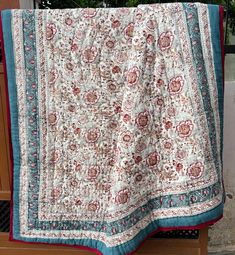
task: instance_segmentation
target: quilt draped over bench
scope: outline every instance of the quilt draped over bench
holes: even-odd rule
[[[165,4],[140,5],[133,8],[114,8],[46,10],[6,10],[1,13],[7,75],[9,102],[9,127],[11,131],[13,170],[13,190],[11,240],[71,245],[88,248],[104,255],[130,254],[154,231],[182,228],[199,228],[217,221],[222,216],[224,197],[222,171],[223,77],[221,50],[221,18],[219,6],[194,3],[173,3]]]

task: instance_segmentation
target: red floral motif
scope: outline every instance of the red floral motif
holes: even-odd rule
[[[112,73],[116,74],[114,73],[120,73],[121,72],[121,68],[118,66],[114,66],[112,69]]]
[[[141,21],[141,20],[143,16],[143,15],[141,10],[137,10],[136,15],[136,20]]]
[[[166,66],[164,62],[165,61],[160,61],[162,62],[158,65],[157,70],[160,75],[163,75],[166,71]]]
[[[162,79],[158,79],[156,82],[156,86],[159,88],[163,86],[164,86],[164,81]]]
[[[80,135],[81,131],[81,129],[77,127],[76,129],[75,127],[74,134],[76,135]]]
[[[160,49],[163,51],[168,49],[171,48],[173,41],[174,37],[172,33],[173,32],[167,31],[169,32],[163,32],[160,36],[158,40],[158,44]]]
[[[34,38],[34,34],[32,32],[29,34],[29,38],[33,39]]]
[[[27,51],[31,51],[32,48],[29,46],[25,46],[25,50]]]
[[[99,139],[100,135],[100,130],[97,128],[91,128],[91,130],[90,128],[86,134],[86,141],[89,143],[93,143],[97,141]]]
[[[115,111],[115,114],[119,113],[123,110],[122,109],[120,105],[116,105],[118,106],[115,106],[114,113]]]
[[[167,130],[171,128],[172,128],[173,125],[171,121],[166,121],[165,124],[165,129]]]
[[[108,81],[107,85],[108,89],[112,92],[115,92],[117,88],[117,85],[115,81],[109,80],[111,81]]]
[[[51,192],[51,198],[54,200],[56,200],[60,197],[61,193],[61,189],[59,188],[54,188]]]
[[[123,204],[127,203],[127,202],[129,199],[129,190],[127,189],[122,189],[124,190],[120,190],[117,194],[115,198],[115,202],[118,204]]]
[[[80,89],[79,87],[74,87],[73,89],[73,93],[75,96],[79,95],[81,90]]]
[[[164,101],[163,97],[159,96],[158,98],[157,96],[156,102],[158,106],[163,107],[164,105]]]
[[[74,67],[74,66],[71,62],[67,62],[65,65],[65,68],[69,71],[73,71]]]
[[[137,174],[135,177],[135,181],[138,182],[140,182],[143,178],[142,174]]]
[[[118,127],[118,123],[114,121],[113,121],[109,123],[108,127],[112,129],[116,129]]]
[[[149,20],[147,23],[147,28],[150,30],[154,30],[157,26],[157,22],[154,20]]]
[[[58,78],[58,74],[57,70],[53,69],[55,70],[50,70],[48,74],[48,80],[49,84],[54,84],[57,78]]]
[[[157,152],[153,152],[149,154],[147,158],[147,162],[146,160],[148,166],[151,167],[153,167],[159,163],[160,157],[158,153]]]
[[[65,18],[65,24],[69,26],[71,26],[73,22],[73,21],[70,17],[66,17],[68,18]]]
[[[171,80],[168,86],[168,91],[169,91],[171,95],[178,94],[182,91],[184,83],[184,81],[182,77],[183,76],[178,76],[172,79]]]
[[[77,148],[76,144],[70,144],[68,147],[70,150],[75,151]]]
[[[46,36],[47,40],[52,40],[54,37],[57,31],[56,26],[56,25],[52,23],[48,23],[50,24],[47,24],[46,31]]]
[[[97,201],[91,201],[90,203],[89,201],[88,207],[88,211],[89,211],[93,212],[98,211],[98,210],[100,206],[99,202]]]
[[[125,132],[127,133],[122,134],[122,141],[125,143],[130,143],[132,141],[133,135],[129,132]]]
[[[119,20],[114,20],[112,23],[112,28],[116,28],[120,26],[120,24],[121,24]]]
[[[153,63],[155,59],[155,53],[153,51],[149,51],[147,52],[146,53],[146,62],[149,64],[153,64]]]
[[[127,114],[126,113],[123,117],[123,121],[126,123],[130,121],[131,120],[131,116]]]
[[[86,18],[91,18],[95,16],[97,12],[95,8],[85,8],[83,11],[83,16]]]
[[[73,112],[77,111],[76,110],[76,109],[75,105],[69,105],[68,107],[68,111]]]
[[[70,185],[70,186],[74,187],[78,187],[79,185],[78,181],[76,179],[72,179],[69,181]]]
[[[91,166],[88,170],[88,178],[91,180],[95,180],[99,174],[100,170],[99,166],[93,165],[95,166]]]
[[[183,167],[182,163],[177,163],[176,166],[176,171],[179,172],[183,169]]]
[[[54,111],[52,114],[51,112],[48,116],[48,121],[50,125],[55,125],[58,119],[57,115]]]
[[[187,121],[182,121],[178,124],[180,125],[177,125],[176,129],[180,137],[187,137],[191,135],[193,129],[193,125],[191,120],[185,120]]]
[[[97,92],[98,91],[92,90],[89,91],[84,95],[85,103],[89,105],[91,105],[96,104],[99,98],[99,96]]]
[[[57,150],[53,150],[55,151],[52,151],[50,159],[51,163],[53,163],[57,162],[59,158],[60,158],[59,153]]]
[[[170,117],[174,117],[176,115],[176,111],[174,107],[169,107],[167,110],[167,112]]]
[[[116,162],[114,158],[113,158],[109,160],[108,165],[110,166],[114,166],[115,162]]]
[[[154,40],[154,36],[150,34],[148,34],[146,39],[148,44],[152,44]]]
[[[94,62],[94,61],[96,58],[98,54],[97,49],[95,46],[90,47],[89,45],[88,47],[86,47],[82,54],[82,58],[85,63],[90,63]]]
[[[134,159],[135,163],[138,164],[142,161],[142,157],[139,155],[137,156],[135,156]]]
[[[134,25],[134,23],[129,23],[129,25],[125,28],[124,33],[125,31],[125,36],[128,38],[133,37]]]
[[[111,187],[112,186],[108,184],[104,184],[103,183],[102,188],[105,192],[110,192]]]
[[[29,62],[33,65],[35,63],[35,59],[33,57]]]
[[[78,50],[78,45],[75,43],[74,42],[71,46],[71,51],[74,52]]]
[[[145,112],[140,112],[137,117],[136,119],[136,123],[139,129],[142,129],[148,126],[150,118],[149,112],[147,111],[143,111]]]
[[[138,81],[140,73],[139,69],[137,68],[139,67],[134,67],[130,68],[126,75],[127,77],[128,85],[131,86],[135,85]]]
[[[176,154],[176,156],[178,160],[182,160],[187,156],[187,152],[184,150],[178,150]]]
[[[80,40],[79,41],[83,39],[84,37],[84,35],[82,31],[81,30],[77,30],[75,34],[76,39]]]
[[[75,205],[78,206],[82,205],[82,201],[80,199],[76,199],[75,201]]]
[[[187,172],[188,176],[192,179],[197,179],[201,177],[203,173],[204,168],[201,162],[197,162],[195,163],[190,165],[190,166],[187,170]]]
[[[164,144],[164,148],[168,150],[171,149],[172,149],[172,143],[168,141],[167,140]]]
[[[115,45],[115,41],[110,39],[110,41],[109,39],[106,43],[106,46],[111,49],[113,49]]]
[[[34,99],[34,97],[32,96],[28,96],[28,100],[30,100],[30,101]]]
[[[81,169],[82,168],[80,163],[77,163],[75,169],[78,173]]]

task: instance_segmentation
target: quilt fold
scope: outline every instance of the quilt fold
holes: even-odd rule
[[[215,222],[222,217],[224,198],[222,169],[223,103],[223,56],[221,26],[221,11],[219,6],[196,3],[145,4],[132,8],[114,8],[46,10],[6,10],[1,13],[3,38],[9,102],[9,112],[13,162],[12,176],[13,180],[11,239],[19,241],[69,245],[87,249],[106,255],[132,254],[148,236],[160,230],[201,228]]]

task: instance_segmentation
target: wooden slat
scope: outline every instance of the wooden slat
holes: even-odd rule
[[[66,255],[71,255],[75,254],[80,255],[94,255],[95,253],[79,249],[63,246],[59,246],[44,244],[29,244],[21,242],[9,241],[9,237],[8,233],[1,233],[0,231],[0,254],[9,255],[19,254],[20,255],[50,255],[57,255],[61,254]]]
[[[5,9],[12,9],[19,8],[19,0],[0,0],[0,10]]]
[[[29,244],[25,243],[15,242],[8,241],[8,234],[4,233],[0,233],[0,254],[9,255],[56,255],[60,254],[67,255],[71,255],[75,254],[80,255],[94,255],[95,253],[75,248],[68,247],[64,246],[58,246],[42,244]],[[200,239],[196,240],[184,239],[165,239],[149,238],[144,244],[134,255],[194,255],[206,255],[201,252],[200,247]]]
[[[207,227],[202,229],[201,229],[199,233],[199,243],[200,243],[199,245],[201,250],[201,254],[199,255],[207,255],[208,253],[208,229]]]
[[[7,192],[11,191],[10,190],[10,183],[9,154],[9,149],[8,130],[7,126],[6,105],[6,95],[4,77],[2,65],[1,63],[0,76],[0,142],[1,140],[0,147],[0,191]]]
[[[11,192],[9,191],[4,191],[0,190],[0,200],[6,200],[10,201],[11,199]]]
[[[4,71],[3,65],[4,64],[0,63],[0,85],[2,93],[2,97],[1,98],[3,110],[4,126],[6,138],[7,154],[8,158],[8,162],[10,162],[10,158],[9,149],[10,149],[9,144],[9,133],[7,122],[7,107],[6,94],[7,96],[6,90],[6,86],[5,82]],[[9,170],[10,172],[10,169]]]

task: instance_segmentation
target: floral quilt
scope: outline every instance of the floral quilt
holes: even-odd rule
[[[45,10],[6,10],[1,13],[9,100],[9,127],[11,131],[13,171],[13,185],[11,239],[19,241],[71,245],[92,250],[103,255],[119,255],[133,253],[144,239],[158,230],[199,228],[210,224],[222,217],[224,197],[222,170],[223,88],[223,77],[221,47],[221,10],[219,6],[194,3],[173,3],[165,4],[140,5],[133,8],[116,8]]]

